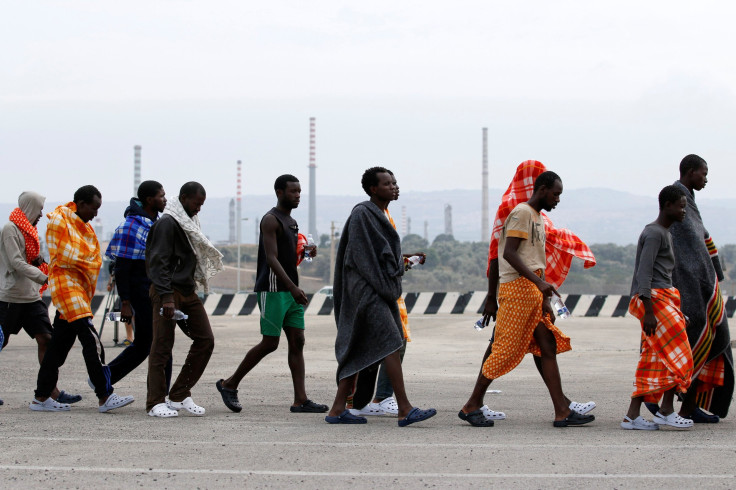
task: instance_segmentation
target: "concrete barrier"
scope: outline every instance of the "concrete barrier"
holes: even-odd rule
[[[448,292],[411,292],[403,294],[408,312],[413,315],[456,314],[481,314],[486,293],[485,291],[474,291],[466,293]],[[562,297],[573,315],[581,317],[621,317],[628,316],[628,306],[630,298],[628,295],[591,295],[569,294]],[[206,299],[204,305],[208,314],[212,316],[241,316],[259,313],[257,305],[257,294],[212,293]],[[305,315],[332,315],[333,299],[321,294],[309,295],[310,303],[305,311]],[[106,295],[96,295],[92,302],[92,310],[95,315],[103,313]],[[736,296],[724,296],[727,317],[732,318],[736,309]],[[44,300],[49,306],[49,312],[53,319],[55,308],[50,303],[50,298],[45,296]]]

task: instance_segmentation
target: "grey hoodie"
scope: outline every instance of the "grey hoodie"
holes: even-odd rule
[[[25,239],[20,229],[13,223],[8,220],[0,233],[0,301],[11,303],[30,303],[40,300],[39,290],[42,284],[47,280],[47,276],[36,267],[28,263],[26,258]],[[45,202],[45,197],[33,192],[27,191],[19,195],[18,206],[31,223],[40,216]]]

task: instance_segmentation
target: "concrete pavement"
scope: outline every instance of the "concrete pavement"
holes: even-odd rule
[[[94,395],[87,385],[80,345],[76,345],[61,372],[59,388],[86,397],[67,413],[37,413],[29,410],[38,367],[34,343],[21,332],[0,355],[0,397],[6,401],[0,409],[0,435],[4,442],[0,457],[0,478],[4,488],[39,487],[201,487],[214,488],[227,486],[329,488],[347,485],[417,487],[655,488],[670,487],[734,488],[736,479],[736,444],[733,415],[716,425],[697,425],[690,431],[661,430],[656,432],[624,431],[618,427],[628,405],[638,353],[639,328],[635,319],[571,318],[559,324],[573,340],[573,351],[558,357],[566,393],[576,401],[596,400],[596,422],[582,428],[553,429],[553,413],[547,393],[529,355],[517,369],[490,385],[501,394],[487,394],[486,401],[492,409],[506,412],[508,419],[491,428],[474,428],[458,419],[457,413],[471,391],[490,332],[473,330],[474,315],[411,316],[412,339],[404,363],[407,390],[413,405],[437,408],[439,414],[431,420],[401,429],[391,417],[372,418],[363,426],[330,426],[320,414],[291,414],[292,390],[286,359],[286,342],[247,376],[240,388],[240,399],[246,408],[238,415],[225,408],[213,383],[231,374],[246,351],[260,339],[257,317],[212,317],[217,345],[210,364],[193,393],[194,400],[208,410],[205,417],[182,416],[165,420],[148,417],[144,410],[146,371],[144,364],[116,386],[116,393],[136,396],[136,403],[109,414],[98,414]],[[307,328],[306,362],[308,394],[316,402],[330,404],[335,392],[334,323],[332,317],[309,317]],[[179,331],[175,348],[175,375],[185,355],[189,340]],[[106,326],[104,340],[108,360],[121,351],[111,346],[112,330]]]

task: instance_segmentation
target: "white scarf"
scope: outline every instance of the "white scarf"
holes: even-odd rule
[[[197,263],[194,275],[195,282],[201,284],[206,295],[209,291],[208,280],[224,269],[222,261],[223,254],[217,250],[207,237],[202,233],[199,219],[197,215],[190,217],[186,212],[178,198],[168,200],[163,214],[169,214],[174,218],[184,231],[192,248],[194,251],[197,259]]]

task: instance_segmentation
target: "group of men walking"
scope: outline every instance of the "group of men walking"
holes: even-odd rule
[[[43,262],[36,228],[45,199],[36,193],[24,192],[3,231],[0,258],[0,322],[5,340],[23,328],[38,342],[40,366],[32,411],[65,411],[82,397],[57,390],[58,371],[78,337],[91,384],[103,413],[133,403],[133,397],[116,395],[113,386],[148,358],[146,413],[154,417],[174,417],[182,410],[202,416],[206,410],[192,400],[192,390],[204,372],[214,348],[214,336],[197,288],[208,291],[208,280],[222,269],[222,255],[202,232],[197,215],[205,201],[206,191],[199,182],[186,182],[175,199],[167,201],[162,184],[146,180],[125,212],[125,220],[116,230],[105,254],[112,259],[121,303],[121,321],[135,323],[135,341],[108,365],[92,318],[91,305],[102,260],[98,241],[90,224],[102,204],[100,191],[88,185],[75,192],[74,200],[50,212],[47,233],[50,263]],[[395,414],[401,427],[432,418],[437,410],[417,408],[410,403],[403,383],[402,360],[409,334],[406,309],[401,299],[403,274],[416,262],[427,259],[423,252],[404,254],[387,206],[400,195],[394,174],[381,166],[364,172],[361,184],[369,199],[355,206],[346,221],[338,247],[334,281],[334,310],[336,322],[337,391],[331,407],[309,400],[305,387],[304,342],[304,308],[309,299],[299,286],[298,265],[305,256],[315,257],[317,247],[306,242],[290,212],[299,205],[301,188],[296,176],[281,175],[274,184],[278,204],[261,219],[256,282],[262,340],[249,350],[233,374],[214,383],[226,407],[240,413],[239,384],[262,359],[277,349],[282,330],[288,341],[288,362],[295,392],[290,412],[324,413],[327,424],[364,424],[367,415]],[[714,244],[703,226],[693,195],[707,183],[707,163],[691,154],[680,164],[680,180],[660,192],[658,219],[646,227],[639,238],[629,310],[642,324],[641,352],[631,404],[621,426],[626,429],[656,430],[661,424],[684,429],[696,422],[716,422],[727,414],[733,392],[733,362],[719,283],[723,276]],[[596,264],[591,250],[569,230],[557,229],[546,214],[558,205],[563,189],[561,177],[532,160],[520,164],[497,212],[489,251],[488,288],[482,322],[497,322],[473,390],[457,416],[474,426],[489,427],[506,416],[482,403],[489,383],[511,371],[531,352],[552,400],[555,428],[592,423],[595,402],[575,402],[564,394],[556,355],[571,350],[570,339],[556,325],[552,301],[576,256],[589,268]],[[180,372],[172,384],[172,352],[177,325],[192,342]],[[47,283],[56,312],[52,327],[40,294]],[[642,402],[656,415],[651,422],[639,415]],[[673,406],[676,395],[684,401],[678,413]],[[377,373],[380,386],[374,397]]]

